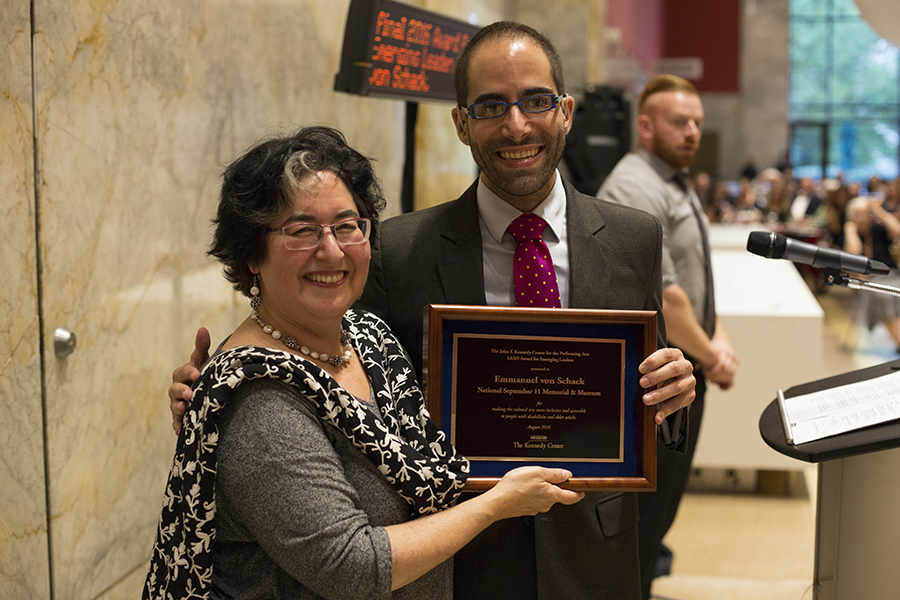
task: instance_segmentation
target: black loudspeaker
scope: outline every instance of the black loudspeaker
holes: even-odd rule
[[[622,87],[598,86],[586,90],[584,99],[576,104],[572,127],[566,139],[566,145],[563,156],[570,175],[570,181],[578,191],[590,195],[594,195],[618,161],[629,151],[631,144],[631,107]]]

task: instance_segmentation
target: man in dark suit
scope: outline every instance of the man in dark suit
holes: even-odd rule
[[[559,55],[547,39],[529,27],[507,22],[491,24],[473,37],[457,60],[456,74],[458,105],[452,112],[460,140],[469,146],[482,174],[461,198],[440,206],[390,219],[381,225],[373,244],[369,281],[358,306],[384,318],[410,353],[420,378],[422,367],[423,308],[430,303],[515,305],[512,273],[515,244],[505,227],[522,213],[534,213],[548,221],[544,236],[554,263],[562,307],[656,310],[661,315],[661,229],[657,220],[642,212],[583,196],[562,180],[556,170],[572,120],[574,102],[565,92]],[[479,536],[455,557],[454,596],[461,600],[561,600],[596,599],[637,600],[640,595],[637,538],[638,509],[635,493],[590,493],[570,510],[553,509],[536,517],[501,521]],[[680,411],[694,399],[693,368],[678,349],[661,348],[641,364],[644,403],[657,406],[657,423],[675,448],[685,445]],[[171,407],[177,423],[180,413],[184,387],[170,387]],[[207,341],[198,336],[195,363],[206,351]],[[172,374],[175,381],[187,380],[190,364]],[[664,345],[664,322],[659,318],[660,346]]]
[[[427,304],[514,305],[512,275],[515,244],[505,226],[522,213],[534,212],[549,222],[544,234],[556,269],[563,307],[655,310],[661,315],[661,228],[659,222],[643,212],[581,195],[555,171],[572,121],[574,101],[565,94],[559,57],[550,42],[532,29],[513,23],[494,23],[474,36],[458,59],[456,74],[458,107],[452,111],[459,139],[470,147],[482,176],[456,201],[386,220],[374,241],[368,284],[358,306],[384,317],[410,354],[420,377],[422,370],[423,310]],[[636,524],[638,517],[636,496],[632,493],[590,493],[578,505],[555,508],[539,517],[502,521],[483,533],[455,556],[455,598],[525,599],[638,598],[640,594]],[[662,349],[648,357],[646,389],[668,381],[668,385],[648,394],[648,403],[664,399],[657,422],[693,400],[691,366],[676,349]],[[547,105],[525,100],[539,95],[554,96],[553,108],[533,113]],[[660,348],[665,346],[664,322],[659,320]],[[684,442],[678,430],[670,447]]]
[[[454,596],[458,599],[570,599],[593,598],[637,599],[640,595],[637,538],[638,502],[635,493],[589,493],[578,505],[555,507],[541,516],[503,521],[489,528],[454,557]],[[383,316],[408,350],[419,374],[422,366],[423,307],[429,304],[486,305],[476,183],[454,202],[386,220],[374,246],[368,284],[358,306]],[[568,224],[570,291],[568,307],[661,310],[660,281],[660,224],[645,213],[603,203],[579,194],[569,183],[562,182],[567,199],[566,216]]]

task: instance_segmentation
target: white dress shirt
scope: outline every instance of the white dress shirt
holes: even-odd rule
[[[513,276],[514,255],[517,244],[507,229],[510,223],[523,213],[493,193],[480,177],[477,192],[477,201],[483,250],[484,286],[487,304],[491,306],[515,306]],[[562,308],[568,308],[568,254],[566,216],[566,195],[561,176],[557,170],[555,183],[550,193],[532,212],[546,221],[548,225],[542,236],[549,250],[556,274]]]

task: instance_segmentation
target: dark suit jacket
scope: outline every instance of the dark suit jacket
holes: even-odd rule
[[[638,515],[635,493],[589,493],[585,499],[572,507],[558,506],[534,518],[510,519],[493,525],[455,556],[455,597],[461,600],[480,598],[521,600],[531,598],[576,600],[582,598],[638,599],[640,595],[636,522]],[[409,352],[421,381],[423,348],[423,310],[429,304],[485,305],[482,247],[476,200],[477,181],[456,201],[386,220],[380,227],[373,242],[371,265],[367,285],[358,306],[383,317]],[[659,347],[665,346],[661,285],[662,229],[658,221],[645,212],[583,195],[564,181],[567,195],[570,308],[658,310]]]

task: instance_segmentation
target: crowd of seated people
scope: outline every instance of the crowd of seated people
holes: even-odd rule
[[[691,181],[712,223],[758,224],[764,228],[804,241],[867,256],[885,263],[892,269],[890,275],[878,277],[877,282],[900,288],[900,179],[883,180],[874,175],[865,182],[850,182],[841,177],[817,181],[809,177],[794,178],[789,169],[765,168],[752,178],[743,177],[736,181],[717,181],[707,173],[698,173]],[[900,351],[900,298],[884,294],[870,293],[864,295],[866,319],[869,328],[883,322]],[[802,273],[818,293],[827,289],[818,270],[799,264]],[[750,174],[744,168],[742,175]]]
[[[864,182],[847,182],[841,177],[816,181],[810,177],[793,178],[790,174],[776,168],[765,168],[752,179],[742,178],[735,181],[717,180],[703,172],[697,173],[689,182],[696,191],[711,222],[720,223],[762,224],[773,230],[800,238],[810,238],[817,243],[825,243],[843,249],[848,206],[852,198],[863,197],[881,202],[887,211],[900,214],[900,180],[883,180],[875,176]]]
[[[898,213],[897,181],[886,184],[884,197],[858,196],[850,201],[847,206],[842,249],[853,254],[865,255],[886,264],[891,270],[887,276],[876,277],[879,284],[900,288],[900,271],[897,264],[898,246],[900,239],[900,220]],[[869,293],[864,296],[866,323],[869,329],[880,323],[884,324],[900,354],[900,297],[879,293]]]

